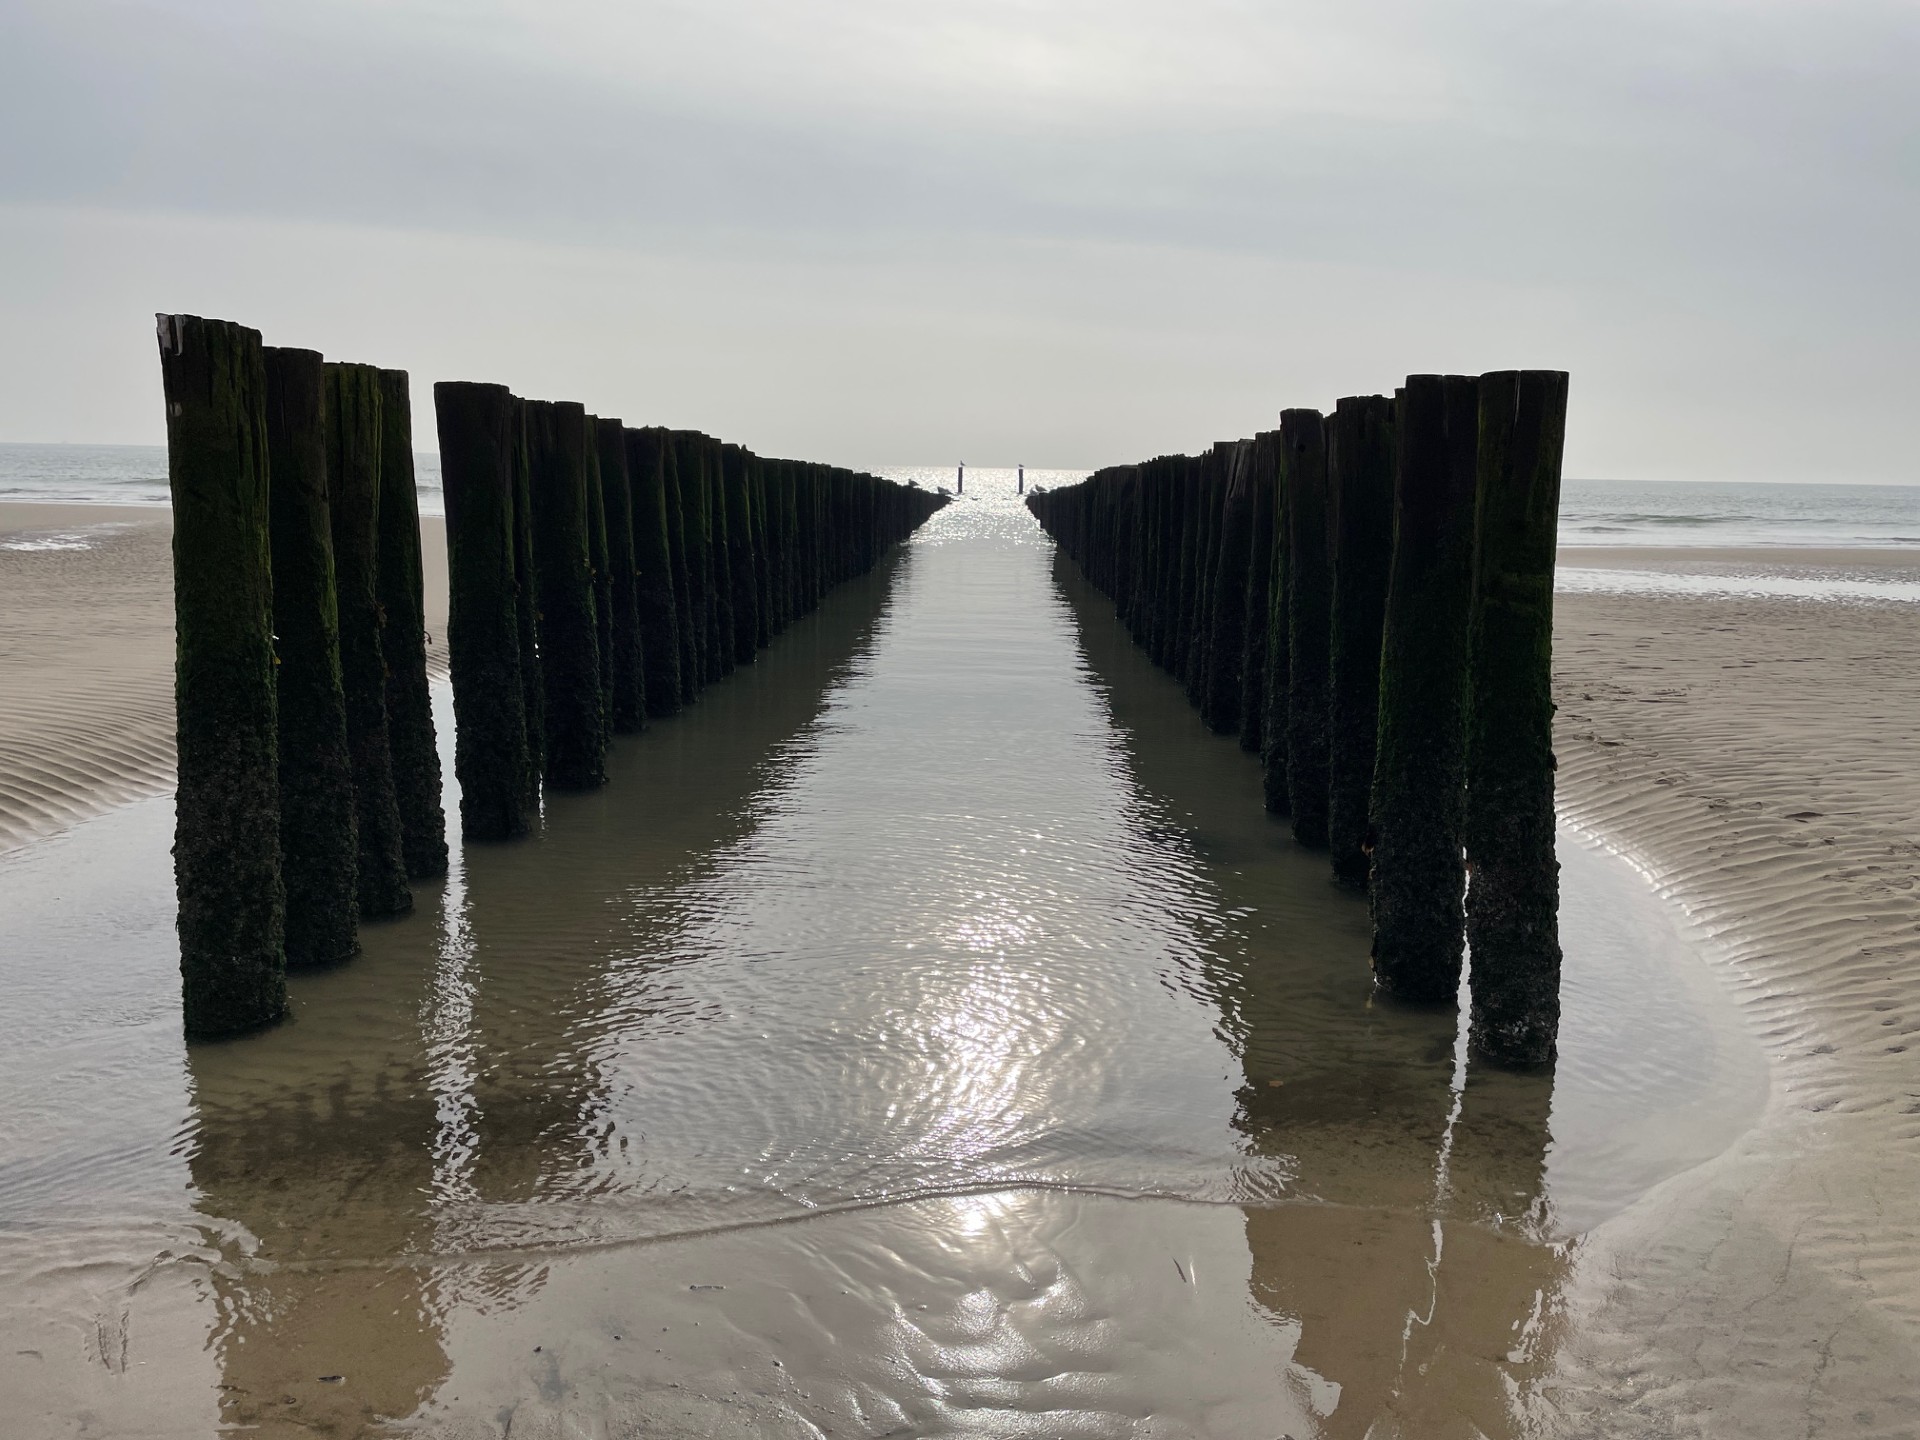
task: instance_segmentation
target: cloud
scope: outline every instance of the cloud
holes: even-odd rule
[[[1731,474],[1778,461],[1756,432],[1786,395],[1850,423],[1845,473],[1897,476],[1914,437],[1887,405],[1915,358],[1915,292],[1904,276],[1920,232],[1913,153],[1920,22],[1911,6],[1866,0],[1559,3],[1554,0],[1303,0],[832,0],[800,6],[761,0],[364,0],[267,7],[235,0],[17,0],[0,20],[0,123],[21,140],[0,156],[0,201],[26,216],[196,217],[237,239],[259,223],[392,233],[397,254],[428,243],[519,245],[542,266],[626,254],[634,272],[723,311],[751,292],[770,330],[801,308],[823,349],[938,347],[1018,295],[1017,328],[1097,374],[1171,294],[1190,298],[1178,322],[1238,354],[1238,316],[1271,317],[1266,346],[1299,357],[1256,374],[1345,375],[1346,330],[1376,339],[1375,389],[1444,351],[1462,366],[1583,358],[1575,398],[1629,423],[1634,440],[1575,445],[1584,462],[1649,474],[1669,454]],[[1162,416],[1167,434],[1197,425],[1216,372],[1177,351],[1111,371],[1121,412]],[[1033,402],[1012,373],[983,379],[974,423],[989,437]],[[1051,459],[1110,454],[1093,418],[1056,425]],[[494,297],[536,293],[544,279],[493,276]],[[1438,345],[1422,317],[1444,313],[1462,330]],[[846,415],[848,444],[878,422]],[[654,344],[705,344],[675,329]]]

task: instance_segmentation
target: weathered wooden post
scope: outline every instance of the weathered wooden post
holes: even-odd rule
[[[1239,733],[1242,723],[1248,566],[1252,549],[1253,484],[1251,470],[1252,442],[1241,442],[1232,446],[1227,455],[1228,478],[1224,497],[1214,589],[1212,637],[1204,716],[1215,733]]]
[[[503,386],[441,381],[434,389],[445,498],[450,600],[448,640],[455,715],[455,771],[460,785],[462,837],[474,841],[504,840],[526,833],[529,821],[530,760],[526,732],[525,688],[521,675],[520,585],[516,573],[517,450],[521,449],[519,404]]]
[[[1485,374],[1479,381],[1477,529],[1470,642],[1465,839],[1471,870],[1466,906],[1466,936],[1470,947],[1471,1043],[1477,1053],[1502,1065],[1541,1066],[1554,1060],[1559,1017],[1558,866],[1555,849],[1552,665],[1552,603],[1568,375],[1553,370]]]
[[[642,429],[625,431],[632,528],[635,618],[638,629],[638,651],[643,667],[645,712],[650,718],[677,715],[682,705],[679,643],[672,550],[668,530],[665,461],[662,431]]]
[[[1385,396],[1341,398],[1334,413],[1329,454],[1333,557],[1330,666],[1328,835],[1335,878],[1345,885],[1365,886],[1370,868],[1370,803],[1377,746],[1380,649],[1392,555],[1394,459],[1393,402]]]
[[[758,649],[760,596],[756,570],[757,556],[754,545],[754,521],[749,466],[751,457],[742,447],[730,444],[718,447],[721,484],[724,491],[727,520],[727,542],[723,557],[726,567],[731,628],[725,639],[733,665],[753,663]]]
[[[587,533],[591,588],[593,596],[603,736],[612,734],[613,628],[612,578],[598,437],[600,418],[590,414],[583,417],[586,429],[583,456],[586,478]]]
[[[280,866],[285,892],[285,954],[288,969],[314,969],[343,963],[358,952],[357,826],[352,761],[345,713],[328,489],[323,357],[315,351],[269,347],[263,349],[266,435],[269,451],[273,624],[278,660],[277,681]]]
[[[159,315],[157,319],[167,424],[172,503],[176,636],[177,773],[175,861],[185,1030],[193,1038],[233,1034],[269,1025],[285,1015],[284,892],[281,878],[264,366],[259,332],[235,324],[184,315]]]
[[[572,402],[529,402],[527,408],[532,467],[532,501],[540,627],[540,660],[545,697],[545,782],[562,791],[592,789],[604,784],[606,740],[598,644],[598,625],[589,545],[588,428],[584,407]]]
[[[1255,437],[1248,462],[1251,501],[1248,516],[1249,533],[1244,624],[1240,744],[1244,751],[1262,753],[1267,705],[1267,664],[1270,645],[1268,632],[1272,617],[1271,593],[1278,444],[1278,432],[1263,432]]]
[[[522,698],[528,759],[522,808],[529,821],[539,813],[542,781],[546,767],[546,688],[540,653],[538,558],[535,550],[533,508],[533,450],[535,418],[534,403],[514,396],[511,432],[514,494],[514,568]]]
[[[1272,559],[1268,583],[1268,647],[1265,665],[1265,705],[1262,727],[1263,799],[1270,814],[1287,815],[1289,804],[1287,731],[1290,706],[1290,555],[1289,504],[1279,432],[1273,432],[1275,476],[1271,539]]]
[[[697,636],[699,620],[696,611],[689,549],[691,542],[688,499],[680,477],[680,446],[672,432],[658,431],[661,454],[663,494],[666,506],[667,530],[673,568],[676,626],[678,639],[682,706],[692,703],[698,694],[701,682],[700,658]]]
[[[401,822],[403,859],[410,879],[444,876],[448,866],[441,770],[427,674],[422,553],[414,461],[409,378],[404,370],[380,370],[382,431],[378,512],[378,599],[383,616],[382,651],[386,669],[386,702],[396,797]]]
[[[648,711],[646,642],[640,616],[638,555],[636,549],[635,490],[628,439],[633,434],[618,419],[601,419],[596,432],[610,575],[606,591],[611,621],[605,628],[610,644],[610,718],[613,734],[637,733],[645,728]]]
[[[386,676],[378,586],[380,476],[382,436],[380,373],[372,365],[329,363],[324,366],[328,443],[328,479],[340,630],[340,649],[349,741],[352,752],[358,838],[358,889],[362,917],[374,918],[408,914],[413,903],[407,877],[386,707]]]
[[[1327,844],[1329,671],[1331,579],[1327,522],[1327,461],[1324,417],[1315,410],[1291,409],[1282,413],[1281,450],[1289,520],[1288,579],[1289,596],[1287,774],[1289,810],[1294,835],[1301,844],[1317,848]]]
[[[1409,376],[1396,409],[1395,537],[1382,643],[1378,744],[1371,809],[1375,836],[1371,882],[1374,972],[1382,990],[1405,999],[1436,1004],[1457,996],[1463,949],[1464,735],[1479,410],[1477,383],[1471,376]]]

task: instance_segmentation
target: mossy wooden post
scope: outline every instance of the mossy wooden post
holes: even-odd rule
[[[1285,482],[1283,453],[1278,430],[1274,434],[1274,494],[1271,565],[1268,586],[1268,646],[1265,668],[1265,708],[1262,726],[1263,799],[1268,812],[1285,816],[1289,811],[1289,789],[1287,780],[1291,626],[1290,619],[1290,502]]]
[[[586,479],[589,566],[593,593],[603,732],[612,733],[613,633],[612,578],[598,435],[600,418],[590,414],[585,416],[584,460]]]
[[[235,1034],[273,1024],[287,1011],[277,766],[277,730],[269,530],[269,465],[262,344],[257,330],[180,314],[157,318],[167,425],[172,503],[176,641],[177,787],[174,853],[185,1029],[192,1038]]]
[[[1248,516],[1249,533],[1245,609],[1240,741],[1241,748],[1257,755],[1262,752],[1267,705],[1267,669],[1271,615],[1275,495],[1278,448],[1278,432],[1265,432],[1255,436],[1248,461],[1251,499]]]
[[[532,506],[540,628],[540,659],[545,697],[545,783],[559,790],[587,790],[605,783],[606,730],[602,696],[594,580],[591,567],[588,469],[589,429],[584,407],[572,402],[528,402],[532,476]]]
[[[1289,677],[1288,681],[1287,778],[1289,810],[1294,835],[1301,844],[1320,848],[1327,843],[1328,777],[1328,670],[1330,639],[1331,575],[1327,521],[1328,479],[1324,417],[1318,411],[1294,409],[1282,413],[1281,453],[1288,512]]]
[[[520,405],[502,385],[440,381],[434,390],[445,500],[449,587],[448,641],[455,716],[455,772],[459,782],[463,839],[496,842],[525,834],[529,824],[530,769],[522,663],[521,605],[516,559],[518,451],[522,448]]]
[[[1396,409],[1394,545],[1382,641],[1378,742],[1371,808],[1375,840],[1371,877],[1374,973],[1383,991],[1427,1004],[1453,1001],[1457,995],[1463,952],[1463,815],[1468,626],[1471,594],[1478,415],[1477,382],[1471,376],[1409,376]]]
[[[410,879],[444,876],[448,862],[441,770],[427,674],[421,537],[415,475],[409,378],[405,371],[380,370],[382,401],[381,489],[379,499],[378,596],[383,617],[382,650],[386,668],[386,699],[395,788],[402,828],[402,853]]]
[[[343,688],[328,488],[324,361],[316,351],[267,347],[264,356],[266,431],[269,449],[273,621],[279,664],[277,678],[280,863],[285,892],[285,954],[289,970],[322,968],[347,961],[359,951],[356,804]]]
[[[349,741],[352,753],[358,836],[358,888],[363,919],[410,913],[413,903],[407,875],[386,705],[386,668],[378,587],[382,428],[382,390],[379,370],[371,365],[330,363],[325,366],[328,445],[328,476],[340,627],[340,644]]]
[[[727,518],[727,543],[725,553],[731,629],[726,638],[733,664],[752,664],[758,649],[760,595],[756,569],[757,557],[754,545],[754,524],[748,452],[736,445],[719,446],[720,471]]]
[[[1251,441],[1233,445],[1226,452],[1227,481],[1223,499],[1213,596],[1213,618],[1204,714],[1208,724],[1217,734],[1238,733],[1242,723],[1243,677],[1248,566],[1250,557],[1253,498],[1251,471]]]
[[[532,492],[534,430],[537,418],[533,402],[513,397],[510,438],[512,449],[514,497],[513,525],[516,616],[520,649],[520,670],[528,763],[525,778],[524,811],[529,820],[539,813],[542,780],[546,765],[545,716],[545,683],[540,654],[538,559],[535,549]]]
[[[1394,453],[1393,401],[1383,396],[1341,398],[1333,416],[1329,457],[1333,574],[1330,666],[1328,835],[1335,878],[1345,885],[1365,886],[1370,866],[1370,801],[1377,743],[1380,648],[1392,551]]]
[[[647,714],[645,639],[639,609],[639,565],[636,547],[633,481],[628,437],[632,434],[619,420],[602,418],[596,428],[603,508],[607,539],[609,582],[606,590],[611,622],[604,628],[610,644],[610,726],[615,734],[637,733],[645,727]]]
[[[1561,951],[1558,939],[1558,869],[1555,844],[1552,666],[1552,603],[1568,375],[1554,371],[1506,371],[1479,379],[1478,471],[1473,604],[1470,629],[1465,840],[1471,868],[1466,905],[1466,932],[1471,955],[1470,1043],[1476,1053],[1503,1066],[1544,1066],[1554,1061],[1560,1010]]]
[[[680,649],[676,611],[674,571],[668,527],[662,432],[655,430],[627,430],[624,437],[629,488],[634,575],[633,583],[638,653],[643,669],[642,693],[647,717],[665,717],[678,713],[681,707]]]

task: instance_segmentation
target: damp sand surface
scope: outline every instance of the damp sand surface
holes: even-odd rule
[[[1842,1260],[1828,1236],[1783,1268],[1763,1243],[1787,1211],[1757,1199],[1722,1230],[1715,1218],[1760,1155],[1873,1170],[1863,1131],[1798,1127],[1789,1036],[1729,939],[1757,901],[1708,912],[1701,875],[1647,884],[1661,860],[1623,839],[1685,793],[1642,755],[1603,775],[1635,700],[1565,716],[1567,1027],[1555,1076],[1485,1075],[1464,1065],[1455,1017],[1369,1001],[1364,908],[1260,811],[1253,761],[1203,728],[1019,510],[971,474],[976,494],[681,717],[619,747],[606,792],[555,799],[529,842],[467,849],[411,920],[370,928],[360,961],[295,983],[295,1022],[239,1043],[179,1043],[165,796],[123,806],[0,858],[0,973],[18,1029],[0,1064],[0,1391],[29,1434],[524,1435],[1464,1436],[1807,1433],[1800,1413],[1715,1429],[1725,1367],[1813,1365]],[[1866,1348],[1834,1345],[1802,1399],[1853,1403],[1857,1433],[1904,1434],[1862,1399],[1901,1384],[1898,1307],[1880,1307]],[[1604,663],[1619,603],[1689,634],[1677,599],[1579,596],[1571,670]],[[1913,1251],[1879,1247],[1879,1280],[1912,1279]],[[1814,1297],[1768,1308],[1763,1286],[1778,1273]],[[1600,788],[1647,804],[1581,808]]]

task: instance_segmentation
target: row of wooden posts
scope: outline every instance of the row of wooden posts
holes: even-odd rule
[[[608,737],[678,712],[708,684],[729,674],[843,581],[866,571],[945,503],[941,495],[824,464],[765,459],[697,432],[629,428],[570,403],[522,400],[499,385],[443,381],[435,390],[449,545],[450,643],[463,835],[503,840],[526,832],[541,786],[575,791],[603,785]]]
[[[1299,843],[1329,850],[1336,879],[1370,891],[1375,982],[1386,993],[1418,1003],[1452,1003],[1467,960],[1473,1050],[1502,1065],[1543,1066],[1554,1058],[1560,1008],[1550,671],[1555,539],[1567,393],[1565,372],[1507,371],[1478,376],[1412,375],[1394,395],[1342,398],[1329,416],[1307,408],[1282,412],[1279,429],[1207,451],[1099,471],[1082,483],[1029,496],[1029,509],[1116,609],[1154,661],[1180,678],[1208,725],[1261,755],[1267,808],[1287,816]]]
[[[445,873],[449,854],[426,663],[423,582],[408,378],[404,372],[328,362],[313,351],[264,347],[259,332],[224,320],[158,316],[173,501],[178,762],[175,856],[185,1027],[195,1037],[257,1030],[286,1014],[288,970],[334,966],[357,954],[359,920],[408,913],[411,881]],[[944,497],[841,470],[761,459],[701,435],[627,428],[571,405],[521,401],[497,385],[436,386],[448,513],[451,660],[464,839],[503,839],[525,832],[545,784],[570,790],[604,783],[608,738],[678,709],[928,517]]]

